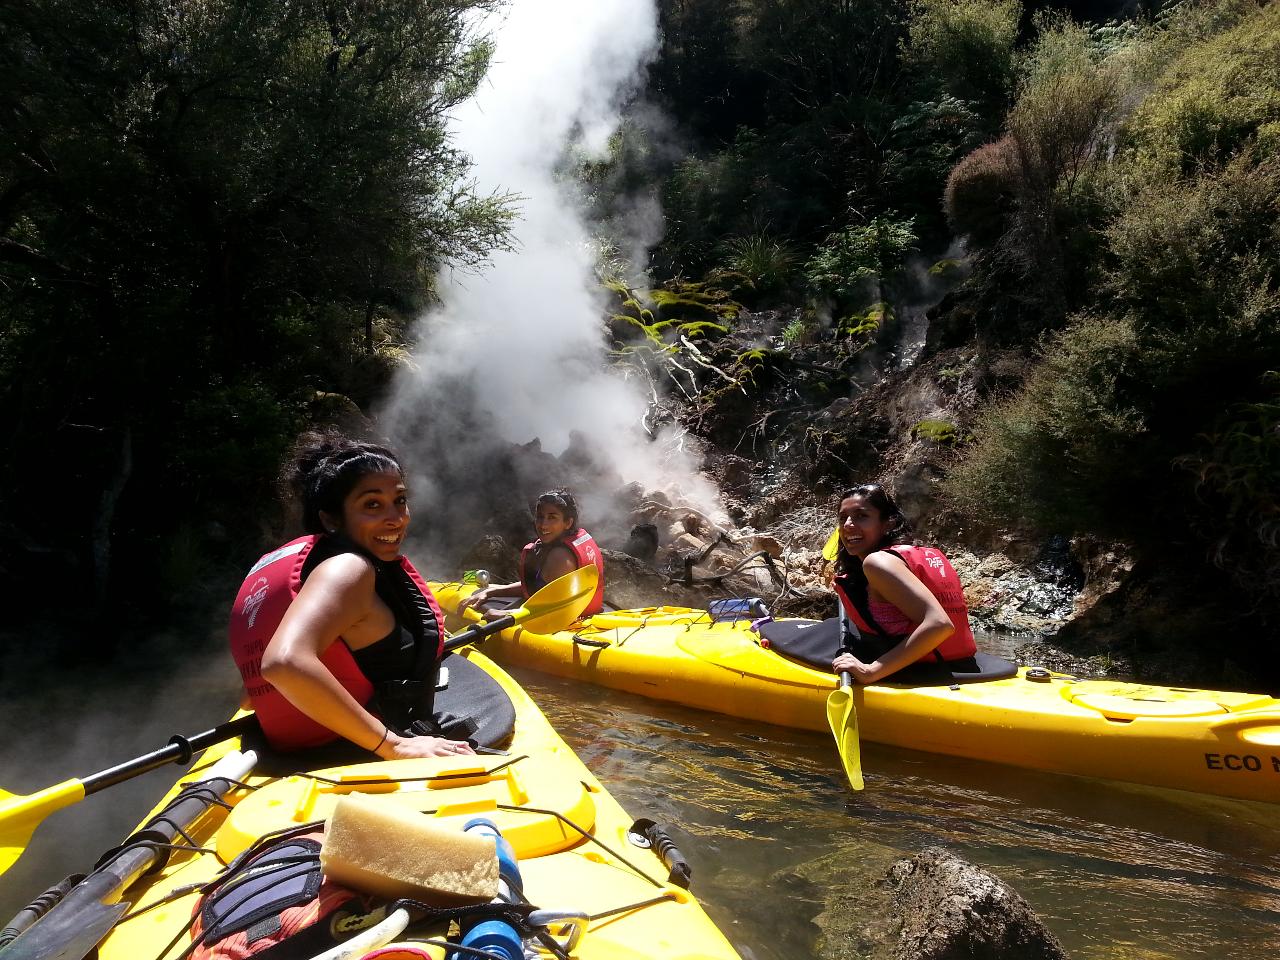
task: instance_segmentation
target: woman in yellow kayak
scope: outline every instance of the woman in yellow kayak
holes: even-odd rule
[[[597,590],[582,615],[588,616],[601,611],[603,604],[604,574],[603,560],[599,547],[589,533],[579,525],[578,507],[571,493],[563,488],[542,493],[535,502],[534,521],[538,538],[523,547],[519,562],[519,580],[508,584],[491,585],[472,594],[459,605],[458,612],[500,598],[527,598],[552,581],[581,567],[595,564],[600,574]],[[500,610],[486,612],[495,616],[502,614]]]
[[[262,557],[248,574],[235,600],[229,632],[232,653],[243,679],[247,697],[270,744],[280,750],[316,747],[343,738],[386,759],[474,753],[469,743],[415,732],[429,730],[439,659],[443,656],[442,616],[423,578],[401,552],[411,515],[401,462],[388,448],[343,437],[335,432],[300,436],[284,477],[302,506],[305,535]]]
[[[885,489],[879,484],[863,484],[842,494],[839,506],[839,551],[834,585],[845,613],[862,635],[831,664],[836,672],[848,672],[858,683],[873,683],[920,662],[946,663],[951,669],[976,670],[976,647],[968,619],[968,613],[958,576],[945,556],[935,548],[910,545],[909,522]]]

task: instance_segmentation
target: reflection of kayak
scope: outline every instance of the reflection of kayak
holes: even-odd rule
[[[263,755],[247,780],[252,790],[233,788],[227,797],[233,806],[225,818],[216,806],[189,831],[190,839],[209,853],[177,852],[160,871],[133,881],[123,896],[133,904],[125,920],[116,923],[98,949],[99,960],[156,960],[179,957],[191,940],[186,930],[198,897],[188,885],[209,883],[224,861],[230,861],[264,835],[329,818],[340,797],[359,792],[372,802],[423,812],[445,827],[457,828],[474,816],[490,818],[515,849],[527,901],[537,908],[579,914],[576,919],[549,922],[543,933],[562,945],[574,936],[573,958],[609,960],[737,958],[735,951],[679,882],[684,863],[651,821],[632,821],[557,734],[520,686],[483,656],[471,650],[447,659],[449,685],[437,695],[437,707],[466,727],[471,703],[483,702],[475,739],[497,743],[504,749],[478,755],[385,762],[345,745],[312,752],[301,770],[296,755]],[[90,923],[102,904],[78,907],[71,895],[0,954],[22,958],[58,955],[47,950],[57,932]],[[196,766],[255,747],[252,736],[211,746]],[[446,935],[447,922],[402,933],[396,942]],[[443,957],[443,948],[420,948],[428,956]],[[153,812],[153,818],[177,792],[177,786]]]
[[[1118,780],[1269,802],[1280,802],[1280,700],[1268,696],[1076,678],[1023,668],[1002,679],[917,685],[882,683],[854,690],[860,733],[867,741],[1048,771]],[[837,680],[829,671],[793,660],[765,647],[746,621],[714,623],[705,611],[667,607],[615,612],[579,622],[577,628],[548,635],[513,629],[488,639],[487,651],[502,662],[724,714],[815,731],[827,730],[825,702]],[[435,592],[444,610],[452,612],[471,585],[443,584]]]

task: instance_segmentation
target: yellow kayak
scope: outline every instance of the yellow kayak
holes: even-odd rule
[[[1280,699],[1262,695],[1077,678],[1008,664],[1008,677],[977,682],[944,682],[921,685],[881,683],[853,690],[861,738],[877,743],[1052,772],[1131,782],[1264,802],[1280,803]],[[486,651],[501,662],[723,714],[815,731],[827,730],[825,704],[838,679],[829,671],[781,656],[743,620],[716,623],[705,610],[665,607],[602,613],[557,633],[541,634],[514,627],[488,639]],[[475,588],[469,584],[432,585],[443,608],[451,612]]]
[[[248,754],[252,741],[233,739],[209,748],[195,765],[202,770],[212,762],[253,764],[243,778],[223,772],[227,813],[215,805],[196,818],[186,837],[204,852],[179,849],[158,871],[130,880],[122,894],[77,900],[75,891],[0,954],[20,960],[69,955],[58,937],[83,936],[96,943],[95,923],[106,928],[96,954],[102,960],[160,960],[180,957],[191,944],[191,921],[203,886],[218,878],[221,868],[268,834],[328,819],[340,798],[357,793],[374,802],[425,813],[442,826],[458,828],[477,815],[491,820],[515,850],[526,899],[544,925],[545,941],[531,941],[551,957],[550,943],[581,960],[730,959],[739,956],[687,889],[687,865],[650,821],[633,821],[563,741],[518,684],[481,654],[466,649],[446,660],[451,678],[484,674],[484,683],[506,695],[515,731],[502,750],[465,756],[393,761],[363,760],[289,772]],[[450,933],[447,922],[436,927],[414,925],[391,940],[414,956],[445,957],[445,947],[428,943]],[[158,804],[146,824],[178,795],[180,783]]]

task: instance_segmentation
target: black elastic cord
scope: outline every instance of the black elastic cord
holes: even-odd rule
[[[424,777],[423,776],[396,778],[373,778],[358,780],[339,780],[308,773],[300,774],[300,777],[335,786],[346,787],[405,783],[445,781],[459,779],[473,779],[484,776],[491,776],[520,761],[528,759],[528,755],[517,755],[494,767],[478,771],[442,774]]]
[[[675,895],[668,892],[661,896],[604,911],[599,913],[588,915],[588,920],[593,921],[667,902],[678,902]]]
[[[557,811],[549,809],[537,808],[504,804],[496,804],[496,808],[513,812],[526,812],[554,816],[561,822],[570,827],[586,839],[603,849],[644,879],[656,887],[663,887],[663,883],[653,878],[594,836]]]

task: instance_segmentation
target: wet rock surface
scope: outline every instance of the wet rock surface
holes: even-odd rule
[[[820,932],[815,956],[824,960],[1064,960],[1066,952],[1022,896],[994,875],[938,846],[927,847],[914,857],[894,860],[891,849],[859,844],[857,851],[838,851],[770,880],[776,884],[805,885],[807,893],[825,898],[825,908],[813,919]]]
[[[917,856],[894,864],[887,875],[895,912],[902,920],[893,955],[898,960],[1062,960],[1067,957],[1060,943],[1018,893],[991,874],[941,848],[928,847]]]

